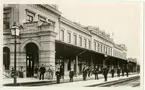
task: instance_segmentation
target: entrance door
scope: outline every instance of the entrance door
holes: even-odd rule
[[[34,67],[37,66],[37,68],[39,64],[38,60],[39,62],[38,58],[39,59],[38,55],[39,56],[38,52],[38,48],[37,45],[33,44],[35,43],[30,43],[26,45],[26,65],[27,69],[26,67],[27,73],[27,77],[33,77],[34,75]]]
[[[3,50],[3,62],[4,68],[5,70],[9,70],[10,62],[10,49],[8,47],[4,47]]]

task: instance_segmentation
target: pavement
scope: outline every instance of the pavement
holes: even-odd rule
[[[120,76],[122,77],[108,78],[108,79],[105,83],[104,79],[94,80],[83,81],[75,82],[67,83],[63,84],[59,84],[53,85],[55,84],[46,86],[49,87],[47,86],[52,87],[86,87],[92,85],[102,84],[107,83],[113,81],[115,81],[125,79],[137,76],[139,75],[131,75],[128,77],[124,77]],[[47,87],[45,86],[39,86],[42,87]]]
[[[48,86],[54,86],[59,85],[59,86],[63,85],[61,86],[65,85],[61,83],[65,83],[69,84],[66,86],[71,86],[69,85],[73,86],[73,84],[76,85],[80,86],[84,86],[90,84],[90,85],[96,83],[94,84],[99,83],[103,83],[104,81],[103,75],[101,74],[99,74],[99,80],[94,80],[94,75],[90,76],[92,77],[87,77],[87,81],[83,81],[82,76],[83,75],[80,75],[76,77],[74,77],[74,82],[69,83],[71,82],[69,82],[69,77],[67,76],[64,77],[64,79],[61,79],[60,84],[56,84],[56,80],[55,78],[52,80],[47,79],[41,80],[34,78],[17,78],[17,82],[19,85],[26,86],[30,84],[37,84],[33,86],[35,86],[39,85],[40,87],[39,83],[41,83],[41,86],[45,86],[42,84],[47,83],[47,84],[50,83],[52,84]],[[3,85],[6,86],[13,86],[13,78],[8,78],[6,79],[7,78],[3,79]],[[115,77],[117,76],[116,73],[114,78],[111,78],[111,75],[112,74],[108,74],[108,78],[109,77],[108,80],[108,81],[117,80],[123,78],[129,78],[125,76],[123,77],[124,76],[119,77]],[[135,75],[139,75],[138,74],[132,73],[130,73],[129,77],[131,77]]]

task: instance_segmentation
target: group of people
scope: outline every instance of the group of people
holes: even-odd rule
[[[64,69],[62,65],[61,64],[60,68],[57,69],[56,73],[56,77],[57,83],[61,83],[60,82],[61,77],[64,81]],[[71,68],[69,73],[70,81],[71,82],[73,82],[74,72]]]
[[[107,81],[107,76],[110,71],[112,78],[114,78],[115,71],[116,71],[113,66],[112,66],[110,70],[109,70],[107,66],[105,66],[107,65],[103,66],[103,69],[99,69],[98,66],[94,66],[96,67],[92,69],[90,67],[86,66],[84,67],[82,72],[83,80],[85,81],[88,75],[89,78],[90,76],[90,75],[94,74],[95,78],[95,81],[97,78],[97,80],[99,79],[98,74],[101,72],[104,76],[104,80]],[[64,69],[62,65],[61,64],[60,68],[58,68],[55,74],[56,76],[57,83],[61,83],[60,82],[61,77],[64,81]],[[128,71],[127,67],[126,70],[123,66],[123,68],[119,68],[118,66],[117,71],[117,76],[120,77],[120,73],[122,72],[122,76],[124,76],[125,71],[128,78]],[[46,71],[46,70],[43,64],[42,63],[42,67],[40,67],[39,71],[40,73],[39,80],[42,80],[40,79],[44,80],[44,74]],[[75,73],[71,68],[69,74],[70,82],[73,82],[73,78],[75,74]],[[53,78],[53,71],[49,68],[48,70],[50,74],[51,78]],[[34,73],[35,71],[34,77],[36,73],[37,75],[38,69],[39,68],[35,68]]]
[[[37,78],[39,76],[39,80],[44,80],[44,74],[46,73],[46,69],[42,63],[42,65],[39,69],[37,66],[34,68],[34,77]],[[47,73],[48,71],[47,76],[46,78],[51,79],[53,79],[53,75],[54,71],[50,68],[48,68]],[[39,74],[38,73],[39,71]]]
[[[112,78],[114,78],[115,71],[116,73],[117,71],[117,76],[120,77],[120,73],[122,72],[122,76],[124,76],[125,71],[126,73],[127,78],[129,74],[127,73],[129,72],[128,68],[123,68],[125,67],[120,68],[119,66],[116,70],[113,66],[109,69],[105,64],[102,69],[98,68],[98,66],[95,66],[93,69],[88,66],[85,66],[82,71],[83,80],[85,81],[88,75],[89,78],[90,76],[90,75],[94,74],[95,78],[95,81],[97,78],[97,80],[99,79],[98,74],[101,73],[104,75],[104,80],[107,81],[107,76],[110,71]],[[42,65],[39,69],[37,66],[34,68],[34,77],[37,78],[39,77],[39,80],[44,80],[44,74],[46,73],[46,69],[42,63]],[[61,68],[58,68],[55,74],[56,75],[56,79],[57,83],[61,83],[60,82],[61,77],[64,81],[64,69],[62,64],[60,67]],[[47,71],[49,75],[46,77],[49,79],[53,79],[53,76],[54,72],[50,67]],[[71,69],[70,68],[69,74],[70,82],[73,82],[73,78],[75,74],[75,72]],[[14,71],[12,68],[12,78],[14,75]]]
[[[88,74],[88,78],[90,75],[91,72],[94,74],[95,77],[95,80],[97,79],[98,80],[99,78],[98,78],[98,74],[101,72],[104,75],[104,80],[107,81],[107,76],[110,71],[112,78],[114,78],[114,74],[115,74],[116,69],[112,66],[110,70],[105,64],[102,69],[99,69],[98,66],[95,66],[95,68],[92,70],[89,67],[86,66],[86,67],[83,68],[83,72],[82,72],[83,74],[82,75],[83,75],[83,80],[86,80],[86,78]],[[129,74],[128,73],[129,73],[129,71],[128,68],[125,68],[123,67],[121,68],[119,67],[117,68],[117,76],[120,77],[120,73],[122,72],[122,76],[124,76],[124,73],[126,72],[126,76],[128,77]],[[92,71],[90,72],[90,71]]]

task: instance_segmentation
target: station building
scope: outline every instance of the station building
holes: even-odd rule
[[[50,66],[55,72],[62,64],[64,70],[64,74],[67,75],[71,68],[75,71],[76,75],[81,74],[83,67],[87,65],[92,68],[97,65],[101,69],[105,63],[108,67],[112,66],[117,67],[126,67],[127,63],[127,47],[123,44],[116,44],[110,36],[110,35],[99,29],[99,27],[87,26],[83,26],[77,23],[71,21],[62,16],[56,5],[38,4],[5,4],[3,10],[3,63],[5,72],[10,70],[14,65],[14,38],[11,34],[10,29],[14,22],[19,26],[20,32],[20,36],[17,37],[17,71],[23,66],[24,76],[29,77],[33,76],[34,72],[34,66],[39,66],[40,67],[43,63],[47,70]]]

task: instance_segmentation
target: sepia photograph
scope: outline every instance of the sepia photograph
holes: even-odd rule
[[[3,23],[3,50],[2,71],[2,86],[5,87],[72,87],[123,87],[140,88],[141,84],[141,77],[142,49],[141,45],[142,41],[142,3],[136,2],[106,2],[84,3],[73,3],[72,4],[68,3],[46,4],[3,4],[3,10],[2,15]]]

